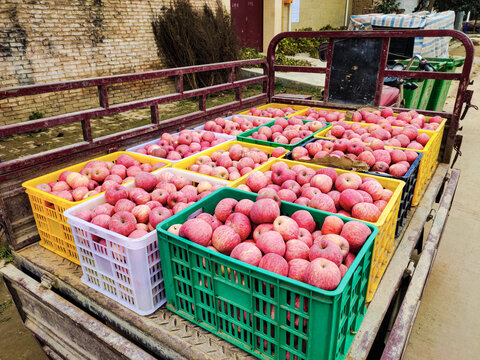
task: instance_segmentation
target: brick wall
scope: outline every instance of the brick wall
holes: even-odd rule
[[[373,12],[373,0],[354,0],[352,4],[352,15],[357,15],[371,13]]]
[[[45,83],[158,69],[166,67],[158,55],[151,26],[152,17],[161,11],[162,6],[169,5],[169,0],[4,0],[0,4],[0,87],[7,87]],[[33,112],[40,112],[47,116],[98,107],[97,88],[90,88],[40,95],[0,100],[0,125],[4,125],[27,120]],[[169,79],[133,83],[129,86],[122,85],[109,88],[110,103],[117,103],[173,92],[173,81]],[[206,3],[213,7],[216,0],[190,0],[194,5],[199,7]]]

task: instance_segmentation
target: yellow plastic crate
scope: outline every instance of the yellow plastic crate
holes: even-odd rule
[[[60,174],[64,171],[71,171],[78,172],[83,169],[87,162],[95,160],[108,161],[115,161],[121,154],[126,154],[143,163],[149,163],[153,165],[160,162],[165,163],[165,167],[171,166],[171,162],[142,155],[122,151],[99,157],[41,176],[23,183],[22,186],[26,188],[26,193],[28,194],[32,210],[40,237],[40,245],[49,250],[79,265],[80,264],[72,233],[71,228],[63,214],[64,211],[74,206],[92,199],[93,197],[79,201],[69,201],[51,194],[35,188],[36,185],[58,180]]]
[[[438,158],[440,150],[443,133],[443,131],[440,133],[436,132],[426,131],[429,136],[431,136],[430,140],[426,145],[423,150],[415,150],[422,152],[423,156],[420,162],[416,185],[412,201],[412,206],[417,206],[426,190],[427,186],[435,171],[438,165]]]
[[[317,110],[337,111],[341,113],[345,113],[348,111],[352,111],[350,110],[344,110],[328,108],[314,107],[309,107],[309,108],[302,110],[294,115],[302,116],[305,115],[306,111],[310,108]],[[443,134],[444,129],[447,119],[443,119],[436,130],[427,130],[430,131],[435,131],[435,132]],[[427,122],[432,117],[426,116],[425,119],[426,117]],[[375,124],[367,123],[360,123],[362,124],[373,125]],[[394,117],[398,115],[398,113],[394,113]],[[408,111],[408,108],[404,110]]]
[[[308,106],[294,105],[288,104],[274,103],[270,103],[265,105],[257,107],[257,109],[263,110],[269,107],[281,109],[288,107],[290,107],[295,110],[296,110],[296,112],[290,115],[286,116],[287,118],[293,116],[300,115],[300,112],[302,112],[302,110],[304,114],[309,107]],[[249,110],[238,113],[241,115],[248,115],[249,111]]]
[[[175,168],[190,172],[191,173],[197,173],[188,170],[191,165],[195,164],[198,157],[200,156],[207,155],[209,156],[213,153],[220,150],[228,150],[231,146],[235,144],[239,144],[243,147],[246,147],[250,149],[256,148],[266,153],[270,157],[275,148],[266,146],[249,143],[242,142],[238,141],[228,141],[203,151],[195,155],[181,161],[175,164],[173,164],[173,168]],[[219,179],[208,175],[204,175],[215,179]],[[280,159],[284,157],[286,153],[280,157]],[[233,182],[228,180],[226,181]],[[257,168],[253,170],[257,170]]]
[[[374,244],[372,265],[370,270],[369,283],[367,293],[367,302],[371,301],[388,264],[395,250],[394,245],[395,233],[397,221],[401,200],[402,191],[405,184],[403,181],[362,173],[354,172],[361,177],[371,177],[376,179],[385,188],[391,190],[393,194],[386,206],[377,222],[371,224],[377,226],[379,231]],[[254,170],[265,172],[270,170],[273,164],[277,162],[283,161],[291,168],[295,165],[300,164],[313,169],[316,171],[326,167],[283,159],[272,159]],[[237,187],[241,184],[246,184],[246,180],[248,173],[229,185],[231,187]],[[338,174],[352,172],[347,170],[335,169]]]
[[[436,131],[422,130],[418,130],[419,134],[425,133],[430,136],[430,138],[423,150],[414,150],[423,154],[423,156],[420,162],[416,185],[412,201],[412,206],[417,206],[426,190],[426,188],[438,165],[438,158],[444,129],[445,119]],[[329,130],[328,128],[313,136],[316,138],[333,139],[324,136]],[[363,127],[368,127],[374,124],[362,123],[358,123]],[[410,149],[399,147],[392,147],[399,149],[408,150]],[[347,124],[352,124],[355,122],[347,122]]]

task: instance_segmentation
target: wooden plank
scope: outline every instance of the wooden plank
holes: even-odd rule
[[[63,354],[66,359],[137,359],[154,360],[155,358],[94,318],[50,290],[22,272],[12,265],[8,265],[0,269],[8,289],[17,307],[21,309],[20,314],[27,327],[45,343],[58,354]]]
[[[453,170],[451,175],[439,208],[436,213],[435,219],[416,267],[407,291],[395,321],[384,351],[380,360],[394,360],[401,359],[405,350],[409,335],[415,320],[420,300],[426,285],[427,279],[434,262],[438,248],[453,200],[456,188],[458,184],[460,174],[460,170]]]
[[[449,168],[448,164],[439,164],[439,165],[419,205],[414,208],[415,212],[410,223],[403,236],[388,266],[378,287],[375,295],[368,307],[367,312],[361,326],[354,339],[346,359],[353,360],[364,360],[368,355],[390,304],[400,284],[403,274],[409,263],[411,254],[415,247],[430,213],[433,204]]]
[[[39,277],[46,275],[53,280],[53,287],[60,293],[75,301],[78,306],[88,309],[91,314],[100,319],[128,339],[159,358],[172,359],[221,360],[240,359],[253,360],[255,357],[241,350],[237,347],[203,329],[162,307],[153,314],[148,316],[140,316],[111,299],[81,283],[82,272],[80,267],[61,257],[45,249],[36,243],[13,254],[18,266]]]

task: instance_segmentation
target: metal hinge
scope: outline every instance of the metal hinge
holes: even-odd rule
[[[458,158],[458,157],[462,155],[462,153],[460,149],[462,144],[463,139],[463,135],[457,134],[455,137],[455,139],[453,147],[456,152],[453,160],[451,166],[452,169],[454,165]]]
[[[48,276],[45,274],[44,273],[41,277],[41,283],[40,285],[47,290],[50,290],[52,287],[54,283],[54,280],[53,280]]]
[[[462,120],[464,119],[470,107],[474,108],[476,110],[480,109],[478,107],[478,106],[471,104],[471,102],[473,95],[473,90],[465,90],[464,100],[465,106],[464,112],[462,114],[460,118]],[[472,82],[469,84],[473,84],[473,80]]]
[[[436,215],[436,211],[435,209],[431,209],[429,214],[426,219],[426,222],[430,221],[434,219],[435,219]]]
[[[407,267],[404,271],[403,278],[410,277],[412,277],[414,272],[415,272],[415,262],[411,260],[410,261]]]

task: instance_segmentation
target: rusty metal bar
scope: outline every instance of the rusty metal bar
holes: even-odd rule
[[[243,60],[194,66],[135,73],[94,78],[83,79],[58,83],[54,83],[5,88],[0,89],[0,99],[60,91],[97,86],[153,79],[191,73],[223,69],[227,68],[261,64],[266,63],[266,59],[255,59],[251,60]]]
[[[374,101],[374,106],[380,106],[381,93],[383,88],[383,84],[385,75],[385,70],[387,63],[389,46],[390,46],[390,38],[384,38],[382,42],[382,49],[381,56],[377,78],[376,91]]]
[[[327,61],[327,69],[325,78],[323,98],[324,102],[328,102],[329,93],[329,89],[331,72],[331,67],[333,55],[334,42],[333,39],[330,39],[328,48]]]
[[[152,105],[151,107],[150,105],[151,121],[154,124],[158,124],[159,122],[159,114],[158,105]]]
[[[108,109],[104,108],[98,108],[81,111],[64,115],[59,115],[15,124],[0,126],[0,137],[23,133],[55,126],[63,125],[88,119],[95,118],[146,107],[163,103],[181,100],[203,95],[210,93],[228,90],[234,88],[262,82],[267,80],[267,76],[260,76],[252,78],[237,81],[233,83],[228,83],[217,85],[186,91],[181,94],[177,93],[173,94],[165,95],[153,98],[112,105]]]
[[[176,92],[182,94],[184,90],[183,89],[183,73],[182,73],[175,77],[175,90]]]
[[[325,74],[327,71],[327,67],[309,67],[301,66],[303,67],[288,65],[274,65],[274,70],[276,71],[287,72],[294,71],[292,72],[311,73],[316,73]]]
[[[450,121],[448,132],[446,137],[445,148],[442,159],[440,159],[444,162],[449,162],[453,149],[457,132],[459,128],[460,118],[467,88],[469,84],[469,79],[470,71],[472,64],[471,64],[473,57],[473,49],[470,57],[468,50],[462,73],[461,74],[462,77],[459,83],[451,122]],[[464,69],[468,60],[468,72]]]
[[[461,79],[461,73],[453,73],[433,72],[417,71],[397,70],[383,69],[384,77],[411,78],[437,79],[440,80],[455,80],[457,81]],[[327,67],[322,68],[316,67],[303,67],[288,65],[274,65],[274,70],[277,71],[289,72],[312,73],[327,73],[328,71]]]
[[[88,142],[90,143],[93,141],[93,137],[91,129],[90,119],[86,119],[82,121],[82,129],[83,139]]]
[[[453,170],[444,194],[439,208],[436,213],[435,219],[422,251],[421,256],[417,264],[406,294],[401,306],[388,340],[384,351],[380,360],[392,360],[401,359],[406,348],[408,337],[412,328],[413,327],[418,307],[426,285],[427,279],[433,266],[440,241],[445,228],[449,212],[452,205],[460,174],[460,170]]]
[[[154,132],[175,130],[179,128],[179,124],[184,124],[184,127],[191,126],[208,117],[220,116],[224,113],[231,111],[239,110],[245,107],[256,105],[267,100],[267,95],[263,93],[242,100],[229,103],[210,108],[203,112],[196,112],[162,121],[158,125],[154,124],[103,137],[98,139],[94,139],[91,143],[83,142],[58,148],[53,150],[0,163],[0,181],[14,177],[18,174],[23,174],[28,172],[31,166],[46,168],[56,162],[60,162],[63,158],[70,157],[74,154],[83,153],[86,155],[100,151],[102,146],[106,146],[110,145],[112,149],[118,149],[133,138],[139,141],[152,137]]]
[[[108,90],[106,85],[102,85],[98,86],[99,101],[99,105],[104,108],[108,108],[109,106],[108,94]]]
[[[420,71],[395,70],[386,69],[384,71],[385,76],[389,77],[406,78],[438,79],[439,80],[457,80],[455,81],[461,80],[461,73],[432,72]]]
[[[242,99],[242,89],[243,88],[239,87],[235,89],[235,100],[237,101],[241,101]]]
[[[199,104],[199,110],[203,112],[206,110],[206,96],[207,95],[203,94],[198,98]]]

